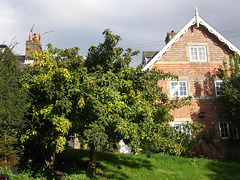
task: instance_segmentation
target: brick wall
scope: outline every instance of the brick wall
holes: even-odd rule
[[[40,42],[32,40],[30,40],[26,42],[26,50],[25,57],[28,58],[26,57],[31,57],[31,52],[37,51],[38,52],[42,51],[42,47],[40,43]]]
[[[186,80],[188,84],[188,91],[189,95],[193,97],[191,106],[186,106],[171,112],[175,119],[181,120],[187,119],[191,119],[202,123],[206,125],[207,129],[211,129],[214,128],[216,132],[215,137],[215,142],[219,142],[218,127],[218,122],[220,118],[221,114],[221,105],[217,102],[214,90],[214,81],[216,78],[216,71],[218,67],[222,64],[223,59],[229,60],[229,55],[234,53],[225,46],[215,37],[210,33],[202,26],[200,24],[199,28],[195,26],[190,28],[175,44],[173,44],[169,51],[164,54],[161,59],[157,61],[154,65],[165,72],[170,72],[178,75],[180,80]],[[208,62],[190,62],[189,53],[189,45],[203,45],[207,47],[207,54]],[[164,91],[170,96],[169,81],[159,81],[159,86],[162,86]],[[199,117],[200,111],[205,113],[204,117]]]
[[[34,37],[31,33],[29,36],[29,40],[27,41],[26,42],[26,46],[25,59],[31,59],[31,53],[37,51],[37,52],[41,52],[42,51],[42,47],[40,39],[40,34],[34,34]]]

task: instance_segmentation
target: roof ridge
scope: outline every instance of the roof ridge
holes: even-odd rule
[[[200,24],[206,28],[209,32],[215,36],[223,43],[228,46],[229,49],[236,52],[240,55],[240,50],[227,39],[223,36],[214,28],[206,21],[200,16],[198,15],[198,11],[196,7],[196,13],[194,17],[175,35],[151,60],[144,66],[143,71],[148,70],[146,69],[151,69],[153,65],[157,60],[161,59],[162,55],[170,49],[172,45],[176,43],[182,35],[186,33],[190,27],[196,24],[197,26]]]

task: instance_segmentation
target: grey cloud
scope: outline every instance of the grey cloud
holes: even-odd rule
[[[76,0],[28,0],[14,1],[0,0],[0,26],[5,28],[0,29],[0,42],[9,42],[15,35],[17,40],[20,44],[16,48],[16,53],[25,54],[25,42],[27,38],[27,34],[33,24],[35,24],[34,31],[40,33],[51,30],[56,30],[52,33],[46,34],[44,38],[44,44],[50,42],[56,47],[63,48],[79,46],[83,53],[86,53],[88,48],[92,45],[96,45],[103,40],[102,32],[107,28],[110,28],[114,34],[118,34],[122,37],[121,46],[128,47],[130,44],[133,49],[146,50],[160,50],[164,44],[163,41],[167,32],[173,30],[177,31],[183,27],[194,15],[195,7],[198,7],[200,16],[201,16],[220,32],[228,30],[240,29],[238,22],[240,1],[236,0],[225,1],[225,0],[169,0]],[[239,46],[240,31],[234,38],[230,39],[236,46]],[[134,60],[133,65],[135,66],[141,62],[141,54]]]

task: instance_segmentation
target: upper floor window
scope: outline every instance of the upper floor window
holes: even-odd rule
[[[234,128],[231,122],[219,122],[219,131],[221,139],[230,139],[228,138],[238,139],[238,135],[237,128]]]
[[[217,80],[214,82],[215,86],[215,92],[216,96],[220,96],[221,94],[221,90],[223,82],[222,80]]]
[[[207,62],[207,59],[206,46],[189,46],[190,57],[190,61],[193,62]]]
[[[170,81],[170,96],[173,97],[187,97],[188,95],[187,81]]]

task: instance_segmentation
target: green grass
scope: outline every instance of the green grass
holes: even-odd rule
[[[240,164],[236,162],[225,162],[200,158],[186,158],[160,154],[142,154],[136,155],[130,154],[108,153],[98,153],[97,175],[96,179],[109,179],[124,180],[128,179],[141,180],[189,180],[236,180],[240,179]],[[63,172],[67,180],[72,180],[89,179],[86,175],[85,171],[89,162],[89,151],[85,151],[69,149],[62,154],[57,156],[56,168],[59,172]],[[7,168],[1,168],[0,172],[8,174],[12,180],[25,180],[34,179],[28,174],[21,174],[15,175]]]
[[[136,155],[130,154],[108,153],[98,153],[98,160],[97,179],[116,179],[120,180],[131,179],[149,180],[174,179],[205,180],[209,179],[218,180],[233,180],[240,179],[240,164],[235,162],[226,162],[204,159],[192,158],[188,158],[178,157],[160,154],[153,154],[149,155],[143,154]],[[88,179],[85,174],[85,171],[89,161],[88,154],[89,156],[89,151],[84,151],[68,149],[65,153],[58,157],[57,167],[59,171],[63,171],[70,179]]]

